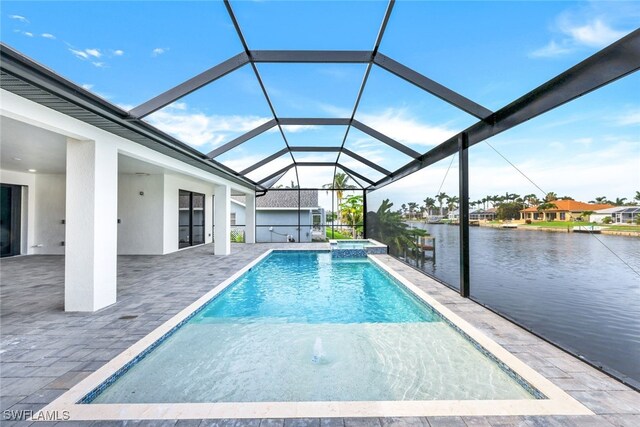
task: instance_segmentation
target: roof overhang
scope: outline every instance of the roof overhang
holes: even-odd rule
[[[204,154],[139,119],[131,118],[127,112],[62,77],[25,56],[3,43],[0,43],[0,87],[25,98],[123,138],[137,143],[248,189],[261,190],[261,186],[221,164],[209,158]]]

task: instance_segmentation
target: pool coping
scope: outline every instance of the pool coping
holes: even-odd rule
[[[45,407],[32,416],[37,421],[40,413],[67,413],[71,420],[129,420],[227,418],[393,417],[412,416],[492,416],[515,415],[593,415],[592,411],[450,310],[430,296],[376,257],[368,256],[370,260],[434,309],[544,395],[547,399],[517,400],[475,400],[389,401],[271,402],[167,403],[137,404],[82,404],[78,402],[167,334],[199,309],[272,253],[283,251],[301,251],[293,249],[269,249],[234,274],[117,356]]]

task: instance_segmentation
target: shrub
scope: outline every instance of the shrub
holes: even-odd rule
[[[532,220],[530,219],[526,219],[525,223],[528,224],[532,224]]]
[[[602,221],[603,224],[611,224],[612,222],[612,218],[610,217],[605,217]]]

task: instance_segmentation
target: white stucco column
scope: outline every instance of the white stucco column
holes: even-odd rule
[[[255,243],[255,237],[256,233],[255,222],[256,215],[255,214],[256,204],[256,200],[255,193],[250,194],[246,194],[245,201],[246,208],[245,211],[245,243]]]
[[[216,255],[229,255],[231,252],[231,247],[230,234],[231,230],[230,219],[230,204],[231,188],[227,185],[219,185],[215,187],[214,200],[214,238],[215,242],[214,247],[214,251]]]
[[[65,311],[95,311],[116,302],[117,281],[117,211],[118,175],[117,148],[109,141],[82,141],[67,139],[65,234]]]

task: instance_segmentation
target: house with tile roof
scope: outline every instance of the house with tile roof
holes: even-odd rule
[[[556,206],[554,208],[538,211],[538,206],[533,206],[520,210],[520,220],[561,221],[574,221],[581,217],[583,212],[588,211],[597,211],[603,209],[613,208],[615,206],[608,204],[593,204],[572,200],[555,200],[551,202]]]

